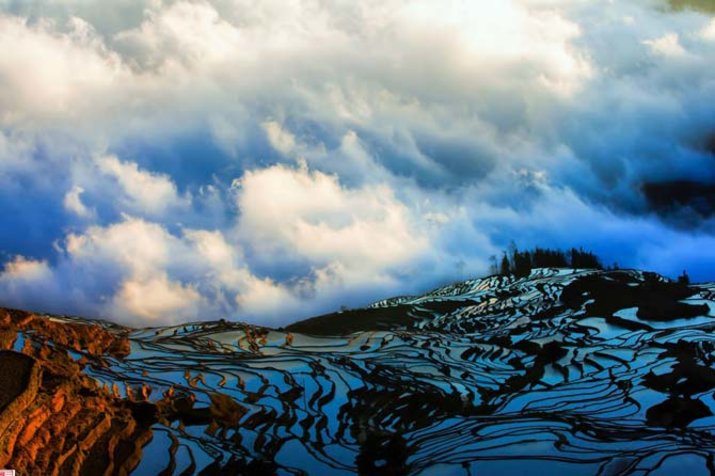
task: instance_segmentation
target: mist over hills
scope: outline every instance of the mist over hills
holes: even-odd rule
[[[344,306],[361,307],[380,297],[418,293],[455,277],[487,275],[491,257],[515,238],[520,246],[587,247],[610,263],[676,277],[685,266],[696,281],[715,280],[715,113],[715,21],[710,0],[507,0],[486,3],[461,0],[366,0],[359,3],[306,0],[123,0],[109,9],[103,1],[0,1],[0,192],[0,208],[6,212],[0,233],[0,301],[14,307],[112,319],[134,327],[235,316],[258,325],[281,326]]]

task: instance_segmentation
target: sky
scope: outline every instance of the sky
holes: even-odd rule
[[[685,268],[695,281],[715,280],[715,18],[706,1],[624,0],[507,0],[478,2],[457,0],[117,0],[111,3],[88,0],[0,0],[0,279],[0,304],[7,306],[109,319],[137,327],[224,318],[271,326],[396,295],[417,293],[447,282],[487,274],[490,256],[500,254],[512,240],[521,248],[582,246],[599,254],[605,262],[677,276]]]

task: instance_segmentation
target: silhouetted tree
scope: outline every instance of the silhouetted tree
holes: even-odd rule
[[[688,275],[686,270],[683,270],[682,274],[678,277],[677,281],[679,284],[688,285],[690,284],[690,280],[689,275]]]
[[[570,266],[573,268],[584,268],[603,269],[603,265],[601,264],[600,260],[594,253],[585,251],[581,248],[578,249],[572,248],[570,252],[571,261],[570,262]]]
[[[567,252],[559,250],[537,247],[530,251],[520,251],[512,240],[507,250],[503,254],[499,269],[499,274],[504,275],[513,275],[517,277],[524,277],[528,276],[533,268],[564,268],[568,267],[577,268],[588,268],[603,269],[600,259],[593,253],[582,249],[573,248]]]
[[[523,252],[519,252],[518,249],[514,251],[512,258],[513,266],[513,274],[517,277],[524,277],[528,276],[532,268],[531,254],[527,251]]]
[[[532,267],[536,268],[549,267],[554,267],[559,268],[568,267],[568,262],[563,251],[547,249],[536,247],[531,254],[531,259]]]
[[[501,262],[500,269],[500,274],[503,275],[507,275],[511,274],[511,266],[508,258],[506,252],[503,255]]]

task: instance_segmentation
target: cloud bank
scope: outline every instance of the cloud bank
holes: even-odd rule
[[[447,281],[486,273],[490,257],[514,240],[521,246],[585,246],[622,266],[643,267],[675,276],[685,267],[694,279],[715,279],[715,224],[712,191],[715,180],[715,20],[712,13],[654,0],[614,1],[509,0],[488,5],[456,0],[329,2],[310,0],[233,0],[125,1],[109,14],[100,2],[0,2],[0,157],[1,255],[0,300],[4,305],[109,318],[136,325],[225,318],[275,325],[400,293],[416,292]]]

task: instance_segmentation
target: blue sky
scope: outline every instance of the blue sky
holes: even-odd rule
[[[224,317],[277,326],[343,306],[357,306],[391,295],[417,292],[451,280],[486,274],[490,258],[513,240],[520,246],[586,247],[610,262],[677,275],[685,267],[696,280],[715,280],[715,221],[712,217],[715,170],[715,20],[706,12],[672,8],[660,1],[508,0],[498,2],[369,0],[362,2],[308,0],[118,1],[108,10],[105,2],[79,1],[20,2],[0,0],[0,206],[5,212],[0,229],[0,300],[4,305],[106,318],[138,326]],[[658,201],[644,191],[654,184],[679,189],[695,183],[698,193]]]

